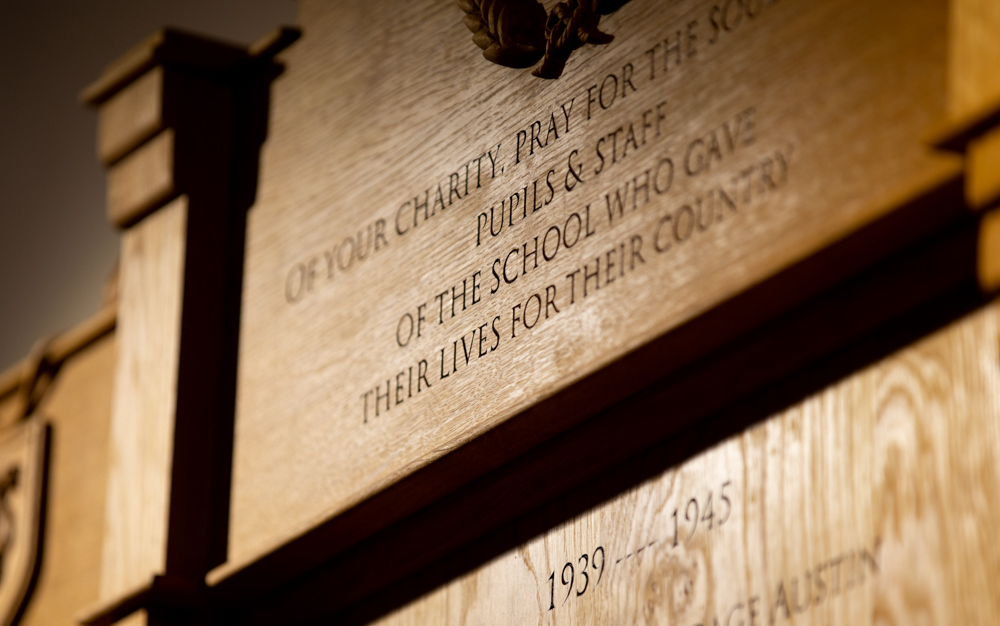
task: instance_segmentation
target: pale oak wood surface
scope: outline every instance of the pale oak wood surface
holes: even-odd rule
[[[244,300],[229,563],[219,577],[344,510],[623,354],[894,208],[888,200],[954,175],[956,162],[930,154],[919,139],[928,125],[945,114],[946,3],[779,2],[707,46],[710,4],[635,0],[600,23],[617,38],[610,46],[577,50],[563,78],[551,83],[483,60],[451,3],[410,3],[385,10],[372,3],[301,3],[305,38],[283,56],[289,67],[273,88],[273,112],[257,204],[250,215]],[[502,289],[469,312],[424,329],[425,336],[400,349],[394,334],[401,316],[480,270],[487,295],[492,262],[590,203],[599,233]],[[573,192],[559,191],[552,205],[476,247],[476,215],[522,188],[554,167],[562,181],[569,152],[579,148],[589,168],[595,168],[594,142],[666,99],[665,133]],[[324,253],[383,218],[391,231],[398,206],[443,181],[498,142],[505,173],[402,237],[389,232],[383,250],[327,281]],[[685,148],[752,106],[755,142],[728,155],[707,174],[687,178],[679,169],[669,193],[609,224],[604,196],[669,154],[681,169]],[[779,151],[788,161],[788,181],[663,254],[652,252],[652,235],[660,220]],[[461,369],[423,394],[363,423],[362,394],[425,358],[435,368],[437,351],[453,341],[500,315],[504,337],[496,354]],[[566,275],[637,233],[644,237],[645,265],[570,307]],[[576,97],[569,134],[518,165],[513,156],[517,131],[554,114]],[[645,51],[697,18],[701,29],[697,53],[651,81]],[[558,281],[560,314],[510,341],[511,308]],[[587,87],[622,71],[626,62],[634,63],[635,91],[586,120]],[[316,265],[315,289],[293,305],[286,301],[286,279],[298,263]]]
[[[186,198],[182,196],[123,234],[118,321],[116,340],[118,348],[110,431],[108,478],[100,584],[101,600],[112,598],[150,580],[152,575],[163,571],[166,547],[169,483],[172,457],[174,416],[187,214]]]
[[[177,192],[174,167],[175,142],[173,129],[166,129],[128,155],[109,169],[107,177],[107,214],[110,221],[119,225],[131,223],[151,208],[164,202]]]

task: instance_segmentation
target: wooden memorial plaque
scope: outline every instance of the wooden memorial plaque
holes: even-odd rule
[[[995,581],[1000,565],[1000,549],[992,536],[1000,520],[1000,440],[996,417],[1000,408],[1000,310],[994,305],[872,366],[474,570],[377,622],[385,626],[432,624],[668,624],[682,626],[732,626],[904,624],[995,624],[1000,620]]]
[[[945,117],[946,1],[633,0],[602,5],[607,14],[575,27],[590,42],[571,51],[555,49],[543,59],[536,42],[540,24],[531,2],[329,2],[301,0],[302,40],[282,56],[287,70],[273,85],[269,137],[263,151],[258,199],[248,218],[228,564],[216,579],[331,518],[585,378],[598,402],[620,399],[623,389],[594,373],[723,302],[958,175],[957,161],[934,153],[920,141],[929,124]],[[767,585],[824,559],[875,548],[873,534],[811,546],[790,570],[767,569]],[[525,446],[568,427],[580,416],[567,410],[523,424]],[[748,580],[711,599],[719,611],[759,590]],[[698,498],[732,478],[734,498],[744,498],[742,479],[720,466],[717,484],[697,484]],[[647,536],[640,533],[607,545],[608,564]],[[590,553],[597,545],[570,545],[551,562]],[[537,588],[512,591],[543,594],[549,563],[536,567]],[[469,472],[481,472],[518,450],[506,449]],[[743,558],[750,569],[761,554],[751,545]],[[667,519],[660,510],[653,536],[660,537]],[[734,517],[749,509],[734,500]]]

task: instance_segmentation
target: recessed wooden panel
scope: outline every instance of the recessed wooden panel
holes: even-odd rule
[[[898,199],[932,187],[955,173],[955,163],[931,154],[919,140],[930,123],[944,116],[946,5],[945,1],[719,2],[632,0],[599,22],[611,43],[585,46],[571,54],[562,77],[550,81],[487,61],[472,39],[461,8],[450,2],[304,2],[299,5],[305,37],[285,55],[286,73],[274,84],[271,121],[257,202],[250,215],[246,262],[228,571],[335,515],[637,348],[893,209]],[[873,549],[861,535],[836,550]]]
[[[378,622],[386,626],[426,624],[667,624],[716,626],[795,624],[991,624],[1000,621],[1000,602],[994,584],[1000,572],[1000,551],[991,531],[1000,523],[1000,314],[994,305],[867,369],[469,573]]]

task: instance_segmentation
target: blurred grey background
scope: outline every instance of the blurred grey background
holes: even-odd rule
[[[21,359],[39,337],[63,331],[90,316],[100,306],[102,287],[118,256],[118,235],[104,217],[104,173],[95,156],[96,114],[78,103],[78,92],[98,77],[103,67],[160,27],[169,25],[243,44],[250,43],[282,24],[295,24],[295,1],[291,0],[38,0],[0,2],[0,372]]]

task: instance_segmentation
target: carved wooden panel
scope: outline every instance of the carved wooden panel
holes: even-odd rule
[[[1000,621],[1000,602],[995,582],[1000,572],[1000,548],[994,538],[1000,515],[1000,307],[993,305],[849,378],[467,574],[378,622],[385,626],[428,624],[664,624],[716,626],[795,624],[992,624]]]
[[[299,3],[304,38],[283,57],[288,69],[273,87],[272,116],[256,204],[249,217],[241,342],[229,564],[217,578],[365,499],[641,346],[898,206],[899,202],[956,175],[956,162],[932,154],[919,140],[927,126],[945,114],[946,3],[942,0],[742,2],[632,0],[600,17],[597,28],[615,39],[574,48],[558,80],[489,62],[470,36],[469,8],[489,9],[505,3],[397,2],[303,2]],[[561,415],[524,428],[567,428],[575,417]],[[867,536],[829,550],[873,549]],[[620,389],[594,380],[600,396],[613,400]],[[809,558],[836,558],[830,550]]]

